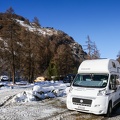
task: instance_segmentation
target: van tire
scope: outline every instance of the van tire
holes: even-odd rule
[[[112,115],[112,102],[110,101],[108,105],[107,113],[106,113],[105,117],[111,117]]]

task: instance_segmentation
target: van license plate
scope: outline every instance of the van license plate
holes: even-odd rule
[[[78,109],[85,110],[85,107],[79,106],[78,105]]]

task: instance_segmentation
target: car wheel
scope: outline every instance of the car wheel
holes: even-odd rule
[[[107,117],[111,117],[112,115],[112,102],[109,102],[109,103],[106,115],[104,116]]]

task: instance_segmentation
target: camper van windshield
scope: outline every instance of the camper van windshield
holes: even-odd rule
[[[77,74],[73,82],[73,86],[85,87],[89,87],[94,88],[92,87],[98,88],[102,88],[106,87],[108,80],[108,74],[96,74],[90,73],[92,74]]]

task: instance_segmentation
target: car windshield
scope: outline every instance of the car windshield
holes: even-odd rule
[[[72,86],[86,87],[88,87],[95,88],[93,87],[98,88],[102,88],[106,87],[108,80],[108,74],[95,74],[91,73],[93,74],[77,74],[72,84],[74,85]]]

